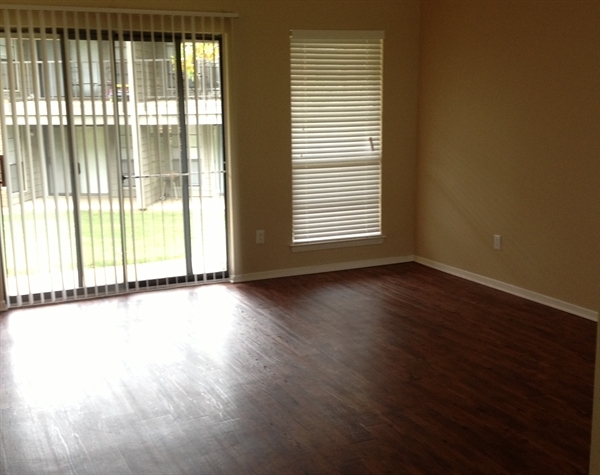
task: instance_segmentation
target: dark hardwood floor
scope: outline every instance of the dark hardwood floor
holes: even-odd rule
[[[588,468],[596,323],[410,263],[383,267],[231,285],[220,284],[11,311],[0,317],[1,369],[1,473],[6,475],[77,474],[427,474],[586,474]]]

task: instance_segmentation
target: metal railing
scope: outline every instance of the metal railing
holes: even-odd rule
[[[13,67],[13,87],[17,100],[46,99],[56,99],[65,98],[62,61],[20,61],[11,65],[5,60],[0,61],[0,70],[4,92],[7,95],[11,87],[8,67]],[[124,96],[129,97],[128,79],[121,81],[120,63],[115,65],[109,61],[96,61],[81,63],[81,69],[76,61],[70,63],[71,91],[74,100],[82,99],[87,100],[115,99],[120,100]],[[136,89],[138,101],[175,99],[177,95],[174,67],[172,59],[142,59],[134,60],[134,69],[141,77],[136,79]],[[197,73],[194,78],[188,77],[186,86],[188,97],[193,98],[196,93],[203,98],[220,99],[220,73],[215,63],[199,61],[196,68]],[[115,72],[116,84],[112,85],[113,67]],[[101,75],[101,68],[105,69]]]

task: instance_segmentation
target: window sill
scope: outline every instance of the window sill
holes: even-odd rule
[[[292,252],[300,252],[349,247],[383,244],[385,236],[381,235],[371,237],[361,238],[345,239],[325,241],[320,241],[308,243],[292,244],[290,246]]]

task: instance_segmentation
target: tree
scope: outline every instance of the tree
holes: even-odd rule
[[[192,80],[201,74],[203,66],[209,66],[211,67],[219,63],[220,58],[219,43],[216,41],[200,41],[198,42],[186,42],[181,45],[182,53],[183,68],[187,77]]]

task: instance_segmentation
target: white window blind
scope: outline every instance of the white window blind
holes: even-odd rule
[[[291,36],[291,88],[292,158],[293,244],[299,244],[381,236],[381,131],[383,32],[363,31],[317,31],[295,30]]]

